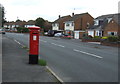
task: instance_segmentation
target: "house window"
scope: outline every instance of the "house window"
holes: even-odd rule
[[[16,27],[19,27],[19,25],[16,25]]]
[[[99,33],[97,31],[97,36],[99,36]]]
[[[90,24],[91,23],[87,22],[87,28],[89,28]]]
[[[60,25],[56,23],[56,24],[53,25],[57,27]]]
[[[108,32],[108,35],[112,36],[116,36],[117,34],[117,32]]]
[[[94,25],[99,25],[99,21],[98,20],[94,20]]]
[[[101,32],[99,32],[99,36],[103,35],[101,33]]]
[[[74,26],[74,22],[73,21],[71,26]]]
[[[69,26],[69,23],[66,23],[66,26]]]
[[[51,24],[54,26],[55,26],[55,24]]]
[[[102,25],[103,24],[103,20],[99,20],[99,25]]]

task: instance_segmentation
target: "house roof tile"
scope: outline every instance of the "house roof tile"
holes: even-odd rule
[[[59,18],[52,23],[58,23],[65,20],[67,18],[71,17],[69,14],[68,16],[64,16]]]
[[[100,25],[93,25],[90,27],[88,28],[91,29],[103,29],[108,23],[108,18],[111,18],[115,21],[120,25],[120,13],[116,13],[118,14],[113,14],[103,15],[96,18],[94,19],[97,20],[103,20],[103,23]]]
[[[82,17],[84,15],[89,13],[83,13],[81,14],[76,14],[72,16],[74,17],[72,17],[67,21],[75,21],[77,19]]]

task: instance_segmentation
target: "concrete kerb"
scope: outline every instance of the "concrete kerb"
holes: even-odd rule
[[[48,66],[46,66],[47,70],[58,80],[61,84],[65,84],[62,79],[59,78]],[[28,52],[29,48],[26,48],[28,47],[22,44],[18,41],[14,39],[15,42],[22,46],[22,48],[26,49]]]
[[[47,65],[46,67],[51,73],[61,84],[65,84],[62,79],[59,78]]]

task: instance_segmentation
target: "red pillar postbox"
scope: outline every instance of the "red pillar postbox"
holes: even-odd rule
[[[30,34],[30,38],[29,49],[30,47],[29,56],[29,64],[38,64],[38,60],[39,50],[39,37],[40,33],[39,35],[40,31],[40,27],[29,27]]]

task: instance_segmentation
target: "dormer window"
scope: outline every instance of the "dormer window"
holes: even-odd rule
[[[94,25],[99,25],[99,21],[98,20],[94,20]]]
[[[94,25],[97,25],[95,26],[103,24],[103,20],[101,19],[97,20],[94,20]]]
[[[99,20],[99,25],[103,24],[103,20]]]
[[[106,18],[108,19],[108,23],[113,19],[111,18]]]

